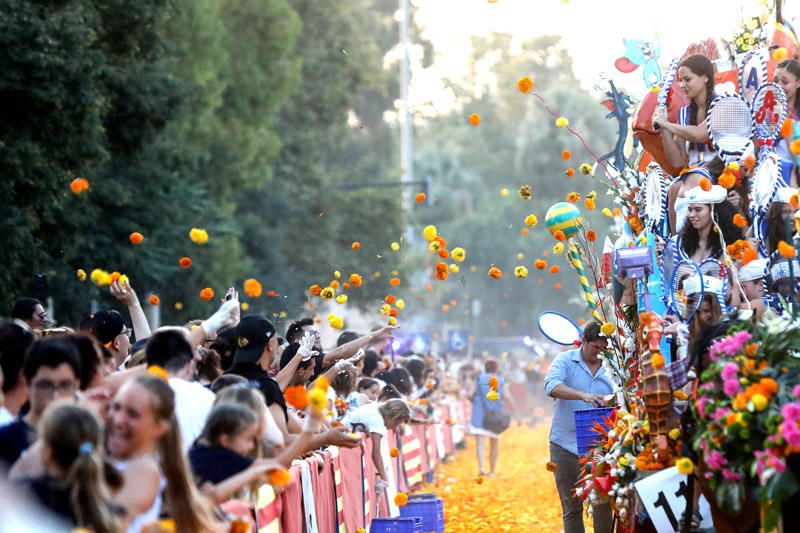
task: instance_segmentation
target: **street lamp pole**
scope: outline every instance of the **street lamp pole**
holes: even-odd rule
[[[402,107],[400,117],[401,139],[401,183],[414,181],[413,158],[412,123],[411,118],[409,98],[410,69],[409,48],[409,0],[400,0],[400,42],[403,54],[401,63],[400,76]],[[412,206],[411,199],[412,193],[407,187],[403,187],[403,209],[409,212]]]

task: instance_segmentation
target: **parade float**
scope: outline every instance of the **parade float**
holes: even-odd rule
[[[609,409],[590,409],[575,414],[583,471],[575,491],[592,513],[592,505],[609,502],[615,514],[618,531],[688,531],[690,515],[699,510],[698,525],[722,531],[747,531],[760,525],[765,531],[800,522],[796,504],[800,499],[800,363],[800,319],[795,301],[784,302],[782,315],[769,310],[759,323],[733,309],[703,356],[694,358],[686,343],[687,329],[705,291],[718,294],[723,308],[731,272],[757,255],[745,240],[728,247],[721,260],[694,266],[665,280],[656,257],[656,241],[667,237],[668,189],[681,170],[670,165],[652,120],[656,108],[663,108],[674,123],[688,100],[674,82],[680,57],[673,60],[660,81],[642,97],[631,123],[635,139],[628,138],[627,110],[632,102],[610,82],[607,106],[620,123],[620,141],[612,152],[598,160],[590,172],[607,187],[616,207],[604,214],[614,219],[617,241],[607,238],[598,251],[596,231],[586,228],[574,198],[551,206],[545,223],[576,272],[586,306],[610,342],[602,365],[617,387]],[[717,95],[738,94],[752,110],[756,127],[779,129],[787,141],[798,139],[796,128],[775,111],[775,101],[784,95],[771,82],[776,65],[785,58],[798,58],[799,47],[793,30],[781,21],[779,2],[773,25],[763,16],[748,21],[730,43],[712,39],[689,46],[683,57],[700,52],[715,62]],[[750,216],[763,215],[775,193],[777,168],[770,141],[762,141],[755,151],[758,158],[748,169],[743,156],[725,159],[727,172],[738,181],[749,179],[759,211]],[[538,325],[547,338],[563,345],[580,344],[580,327],[562,314],[542,313]],[[657,68],[652,45],[634,63],[631,43],[626,40],[627,55],[616,66],[625,73],[646,62],[645,82]],[[582,448],[587,416],[593,433],[588,451]],[[679,325],[664,334],[664,321],[667,314],[677,316]],[[692,477],[696,472],[703,497],[697,498]],[[794,247],[785,255],[797,269]]]

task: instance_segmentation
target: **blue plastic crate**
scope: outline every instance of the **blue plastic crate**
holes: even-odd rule
[[[417,494],[413,494],[408,496],[409,501],[414,500],[418,500],[437,499],[437,497],[435,493],[419,493]]]
[[[595,424],[598,423],[606,427],[605,421],[611,414],[614,408],[593,408],[574,411],[574,419],[576,432],[578,455],[583,456],[600,440],[601,435],[594,431]]]
[[[402,517],[400,518],[374,518],[371,522],[369,533],[424,533],[421,517]]]
[[[445,529],[445,525],[443,505],[443,501],[432,494],[419,495],[415,498],[410,498],[407,504],[400,508],[400,517],[420,517],[422,521],[422,531],[425,533],[442,533]]]

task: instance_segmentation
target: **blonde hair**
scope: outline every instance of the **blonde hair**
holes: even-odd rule
[[[106,468],[111,468],[104,460],[99,449],[103,440],[101,423],[85,408],[69,403],[55,402],[46,409],[40,422],[39,433],[43,441],[50,451],[52,460],[61,471],[69,491],[70,500],[78,526],[88,528],[97,533],[110,533],[119,530],[119,525],[112,511],[112,500],[105,476]]]
[[[255,413],[259,424],[259,428],[263,430],[263,424],[262,419],[265,415],[269,416],[268,409],[263,397],[260,392],[247,386],[237,385],[232,385],[219,390],[214,403],[214,407],[224,403],[231,403],[245,406]],[[253,456],[258,459],[271,455],[271,450],[266,450],[264,439],[261,434],[257,440]]]
[[[381,414],[385,419],[397,421],[402,424],[410,422],[410,409],[406,402],[400,399],[389,399],[380,406],[379,410]]]
[[[212,510],[208,500],[199,493],[188,465],[187,459],[182,447],[180,432],[174,409],[175,403],[174,393],[166,381],[156,376],[147,375],[136,378],[135,383],[146,389],[152,398],[151,404],[156,420],[168,422],[169,429],[159,440],[158,447],[161,469],[167,481],[165,492],[165,501],[169,508],[169,514],[176,524],[178,532],[191,532],[217,530],[220,526],[213,517]]]

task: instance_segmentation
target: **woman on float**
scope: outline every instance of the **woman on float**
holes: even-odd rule
[[[794,217],[798,209],[792,205],[791,200],[792,196],[798,194],[798,189],[787,187],[779,187],[776,192],[772,202],[767,210],[765,227],[766,229],[766,242],[761,243],[764,248],[762,254],[766,252],[771,261],[779,258],[778,247],[780,241],[789,241],[787,234],[787,217],[790,221],[789,227],[794,231]]]
[[[800,68],[800,62],[788,58],[777,65],[774,74],[774,82],[781,86],[786,96],[788,106],[786,120],[798,120],[800,108]],[[779,138],[776,144],[776,150],[781,160],[781,178],[783,185],[796,187],[798,183],[797,177],[792,170],[794,166],[794,159],[789,149],[790,140]]]
[[[683,227],[680,233],[671,237],[666,244],[662,256],[663,272],[665,283],[670,283],[675,266],[682,260],[689,259],[699,264],[708,259],[721,259],[725,251],[724,246],[742,238],[741,230],[733,224],[734,207],[726,200],[727,194],[726,189],[718,185],[712,185],[708,191],[699,186],[686,192],[688,207],[687,223]]]
[[[209,503],[197,490],[181,444],[180,432],[174,410],[174,395],[168,383],[162,378],[148,375],[139,377],[123,385],[111,404],[107,426],[107,452],[114,466],[121,472],[123,479],[122,486],[114,496],[114,500],[125,508],[130,519],[127,529],[128,533],[139,533],[145,525],[156,522],[162,514],[162,505],[177,525],[178,531],[222,531],[222,526],[213,519]]]
[[[657,109],[653,116],[653,126],[659,128],[666,157],[670,165],[679,168],[690,168],[699,166],[714,159],[715,153],[708,144],[709,138],[706,123],[708,108],[714,97],[714,66],[708,58],[700,54],[687,57],[680,64],[678,70],[679,85],[689,99],[691,104],[680,108],[677,123],[671,123],[665,110]],[[674,210],[680,213],[684,209],[685,203],[677,201],[684,180],[680,179],[670,184],[669,197],[670,206],[675,206]],[[672,231],[677,232],[674,220],[670,220]]]

